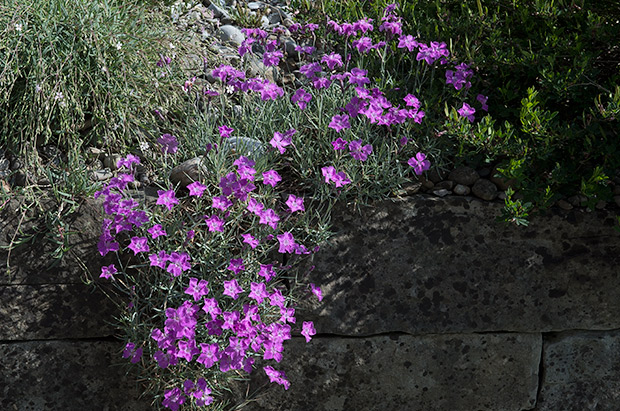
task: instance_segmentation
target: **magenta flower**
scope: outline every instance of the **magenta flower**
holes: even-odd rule
[[[108,266],[103,266],[102,265],[100,278],[110,279],[114,277],[112,276],[117,273],[117,270],[114,264],[112,264]]]
[[[164,205],[170,210],[177,204],[179,203],[178,199],[175,196],[174,190],[171,189],[166,191],[162,190],[157,190],[158,198],[156,202],[157,205]]]
[[[488,97],[481,94],[478,94],[476,98],[481,104],[482,105],[481,109],[488,112],[488,105],[486,104],[488,99]]]
[[[150,265],[151,266],[156,266],[165,269],[170,256],[163,250],[162,250],[158,252],[160,253],[149,255]]]
[[[274,289],[272,294],[270,296],[269,294],[270,304],[272,306],[276,306],[281,308],[284,307],[286,301],[280,290],[276,289]]]
[[[265,278],[265,281],[269,282],[270,280],[274,278],[277,274],[273,268],[273,264],[269,264],[265,265],[261,264],[258,273],[258,275]]]
[[[281,176],[274,170],[273,169],[262,173],[263,179],[263,184],[270,185],[274,188],[278,182],[282,180]]]
[[[177,152],[178,142],[175,136],[166,133],[161,136],[157,141],[158,143],[162,145],[161,149],[163,153],[168,153],[173,154]]]
[[[364,36],[357,40],[354,40],[352,44],[360,53],[365,53],[371,50],[372,48],[372,39]]]
[[[313,283],[311,283],[310,286],[312,292],[317,298],[319,302],[322,301],[323,298],[321,289],[318,287]]]
[[[219,135],[220,133],[221,138],[226,138],[230,137],[234,129],[224,125],[218,127]]]
[[[314,88],[318,90],[318,89],[327,88],[331,85],[331,81],[329,79],[322,77],[317,77],[312,80]]]
[[[292,140],[290,136],[288,136],[276,131],[275,133],[274,131],[274,137],[268,142],[282,154],[286,151],[285,147],[291,144]]]
[[[132,169],[132,164],[140,164],[140,158],[132,154],[128,154],[125,158],[122,158],[117,161],[117,168],[120,168],[125,167],[130,170]]]
[[[333,181],[334,177],[336,174],[335,168],[332,166],[326,166],[321,169],[322,174],[325,179],[325,183],[329,183]]]
[[[295,250],[296,243],[293,236],[290,232],[286,232],[277,236],[279,243],[279,248],[278,253],[293,253]]]
[[[408,161],[409,165],[414,168],[415,175],[420,175],[426,170],[430,169],[430,162],[426,159],[426,155],[424,153],[418,152],[415,157],[411,157]]]
[[[261,99],[264,101],[270,99],[274,100],[284,95],[283,89],[278,86],[274,83],[268,82],[270,81],[265,81],[262,86],[262,88],[260,91],[261,95]]]
[[[286,202],[286,203],[292,214],[296,211],[305,211],[305,208],[303,202],[303,197],[298,197],[294,195],[290,194]]]
[[[259,223],[262,224],[269,225],[274,231],[277,227],[278,222],[280,219],[273,209],[267,209],[259,214],[260,220],[259,218]]]
[[[207,187],[201,183],[197,181],[194,181],[194,182],[188,185],[187,187],[189,190],[189,194],[190,196],[194,196],[201,197],[206,189]]]
[[[350,71],[351,75],[348,80],[350,84],[355,84],[359,87],[363,87],[364,84],[366,84],[370,83],[370,80],[366,77],[367,73],[367,71],[362,69],[356,68],[354,68]]]
[[[361,161],[366,161],[369,154],[371,154],[373,150],[372,144],[368,144],[362,147],[362,139],[349,142],[349,146],[350,154],[354,159]]]
[[[344,150],[347,146],[348,142],[340,137],[335,140],[331,142],[335,151],[342,150]]]
[[[279,64],[280,60],[283,56],[283,52],[279,50],[276,50],[272,51],[266,51],[263,55],[263,64],[268,67],[271,66],[276,66]]]
[[[227,269],[232,271],[236,275],[245,270],[243,259],[239,258],[240,259],[231,259],[227,268]]]
[[[475,109],[467,104],[468,103],[463,103],[463,104],[462,108],[458,110],[458,112],[461,116],[465,117],[471,122],[473,122],[475,117],[474,118]]]
[[[333,179],[336,188],[352,183],[351,182],[343,171],[336,173]]]
[[[346,113],[342,115],[334,115],[331,120],[331,121],[328,126],[328,127],[333,129],[337,132],[339,132],[343,130],[351,127],[349,121],[349,117]]]
[[[140,252],[148,252],[149,250],[148,241],[146,237],[132,237],[130,243],[128,247],[129,248],[134,252],[134,255],[136,255]]]
[[[306,92],[304,89],[300,88],[292,95],[291,100],[293,103],[297,103],[300,109],[303,110],[306,108],[307,104],[312,98],[311,94]]]
[[[172,252],[168,259],[169,263],[167,268],[167,272],[171,273],[175,277],[179,276],[183,272],[188,270],[191,268],[191,264],[189,262],[190,256],[186,253]]]
[[[235,300],[236,300],[238,296],[243,290],[239,285],[236,279],[233,279],[229,281],[224,281],[224,289],[223,294],[229,296]]]
[[[407,94],[403,99],[408,107],[412,107],[416,110],[419,110],[421,104],[418,98],[415,96],[411,94]]]
[[[179,387],[175,387],[175,388],[165,391],[164,399],[162,402],[162,406],[169,408],[173,411],[178,411],[179,407],[186,401],[186,399]]]
[[[219,232],[223,232],[223,226],[225,222],[223,219],[216,215],[214,215],[207,219],[205,215],[205,221],[208,227],[209,232],[213,232],[217,231]]]
[[[196,361],[202,364],[207,368],[211,367],[218,361],[220,357],[219,348],[216,343],[210,344],[201,343],[200,345],[201,353],[199,357],[198,357]]]
[[[135,344],[129,341],[126,345],[125,349],[124,349],[122,357],[127,358],[131,357],[131,358],[130,362],[135,364],[135,363],[139,362],[143,352],[143,348],[135,348]]]
[[[264,299],[269,297],[269,295],[267,291],[266,292],[266,287],[265,283],[261,282],[260,283],[252,282],[251,283],[251,291],[248,295],[248,297],[253,299],[257,301],[257,304],[261,305]]]
[[[203,296],[208,294],[209,290],[207,287],[208,283],[209,282],[203,279],[199,280],[196,278],[191,277],[189,280],[189,286],[185,289],[184,293],[192,296],[195,301],[199,301]]]
[[[321,67],[319,63],[315,62],[304,65],[303,64],[300,68],[300,72],[306,76],[307,78],[311,79],[315,77],[315,73],[320,72],[321,72]]]
[[[399,43],[397,47],[400,48],[407,48],[408,51],[411,52],[418,46],[418,43],[415,38],[411,35],[407,35],[399,38]]]
[[[241,235],[243,238],[243,242],[249,244],[252,249],[254,249],[258,246],[259,242],[252,234],[241,234]]]
[[[364,34],[368,31],[373,31],[374,27],[372,24],[373,19],[367,18],[363,18],[352,24],[355,31],[361,31],[363,35]]]
[[[213,197],[212,200],[212,207],[224,211],[228,208],[233,205],[232,201],[228,199],[229,198],[223,195],[221,196]]]
[[[336,53],[332,53],[328,55],[324,55],[321,60],[321,62],[326,64],[330,70],[333,70],[336,66],[341,67],[343,66],[342,56],[340,54]]]
[[[264,205],[255,199],[251,197],[246,208],[252,213],[256,215],[260,215],[263,211],[264,209]]]
[[[270,382],[275,382],[280,385],[282,385],[287,391],[290,386],[290,382],[286,378],[284,371],[276,371],[273,367],[269,366],[262,367],[270,380]]]
[[[315,335],[316,333],[313,322],[311,321],[307,321],[309,322],[303,322],[301,334],[305,337],[307,343],[311,340],[311,336]]]

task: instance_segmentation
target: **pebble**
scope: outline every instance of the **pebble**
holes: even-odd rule
[[[471,190],[468,186],[462,184],[458,184],[454,187],[453,191],[455,194],[460,195],[466,195],[470,194]]]
[[[435,184],[439,183],[441,181],[445,180],[448,176],[448,172],[444,170],[438,170],[437,168],[433,168],[428,174],[428,178]]]
[[[469,186],[473,185],[480,177],[478,173],[473,168],[465,166],[461,166],[454,169],[449,175],[449,179],[454,181],[455,183],[464,185]]]
[[[219,28],[217,33],[217,37],[224,43],[232,44],[236,46],[240,46],[245,39],[245,35],[241,31],[241,30],[234,26],[230,25],[224,25]]]
[[[569,210],[573,209],[573,205],[571,204],[567,201],[563,199],[560,199],[557,203],[557,204],[561,209],[565,210]]]
[[[441,189],[452,190],[454,186],[454,182],[450,180],[445,180],[435,184],[435,188]]]
[[[478,179],[474,184],[472,188],[472,193],[476,196],[484,200],[491,201],[496,198],[498,189],[497,190],[497,186],[490,181],[485,179]]]
[[[178,184],[185,189],[190,184],[201,179],[201,175],[207,174],[208,171],[202,161],[203,156],[199,156],[183,162],[175,167],[171,170],[169,179],[174,185]]]
[[[112,171],[109,169],[104,169],[100,170],[96,170],[92,172],[92,179],[95,181],[105,181],[110,179],[114,176],[113,175]]]
[[[263,146],[261,142],[253,138],[245,137],[232,136],[222,141],[222,150],[231,151],[238,155],[243,155],[248,157],[256,161],[260,157],[264,155],[265,151]]]
[[[444,197],[452,193],[450,191],[446,189],[436,189],[432,191],[433,194],[439,197]]]

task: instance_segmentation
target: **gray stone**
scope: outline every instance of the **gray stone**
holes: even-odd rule
[[[469,186],[473,185],[480,177],[478,173],[473,168],[465,166],[461,166],[454,169],[449,175],[449,179],[454,181],[455,183],[464,185]]]
[[[281,363],[272,365],[278,370],[284,370],[291,384],[287,391],[279,387],[272,387],[247,404],[247,411],[280,410],[371,410],[380,404],[382,410],[518,410],[529,409],[535,404],[542,339],[539,334],[434,335],[416,336],[394,334],[387,336],[374,336],[363,339],[339,338],[314,338],[310,343],[297,337],[285,343],[285,355]],[[268,382],[260,368],[253,376],[253,385],[257,386]]]
[[[233,44],[239,47],[245,39],[245,35],[241,31],[241,30],[234,26],[230,25],[224,25],[219,28],[217,33],[218,39],[225,43]]]
[[[487,201],[491,201],[496,198],[498,189],[497,186],[490,181],[485,179],[478,179],[474,184],[472,188],[472,193],[476,196],[482,199]]]
[[[583,195],[579,194],[580,195],[575,195],[568,198],[567,201],[571,204],[576,207],[585,205],[587,201],[587,197]]]
[[[599,200],[595,205],[595,208],[598,209],[603,209],[607,206],[607,202],[603,200]]]
[[[573,205],[572,205],[567,201],[563,199],[560,199],[557,203],[557,204],[560,208],[565,210],[569,210],[573,209]]]
[[[480,177],[485,178],[489,177],[490,176],[492,171],[491,168],[487,167],[483,167],[479,169],[478,168],[477,172]]]
[[[103,161],[104,167],[105,167],[113,171],[118,169],[117,165],[118,161],[123,157],[119,154],[112,153],[114,154],[109,154],[104,156]]]
[[[105,181],[110,179],[113,177],[113,173],[108,169],[105,169],[101,170],[94,170],[92,173],[92,179],[95,181]]]
[[[296,58],[299,56],[299,52],[294,49],[299,45],[292,39],[288,39],[284,41],[284,48],[288,56]]]
[[[249,2],[248,4],[247,2],[247,7],[251,10],[253,11],[258,10],[264,7],[263,6],[261,3],[255,2]]]
[[[175,185],[179,184],[183,188],[196,181],[201,181],[209,173],[203,162],[203,156],[200,156],[187,160],[171,169],[169,180]]]
[[[0,403],[0,409],[5,410],[36,411],[45,410],[120,410],[145,411],[153,409],[148,398],[139,399],[140,392],[133,372],[127,375],[123,368],[115,365],[124,361],[120,354],[124,345],[118,341],[32,341],[30,342],[0,343]]]
[[[536,411],[575,410],[616,410],[620,401],[620,332],[616,330],[608,332],[569,332],[563,333],[544,341],[543,366],[544,372]]]
[[[313,256],[314,270],[309,273],[307,281],[322,286],[324,297],[322,303],[312,300],[302,301],[298,311],[305,320],[313,320],[319,332],[342,335],[367,335],[396,330],[413,334],[432,333],[513,331],[524,332],[556,331],[570,329],[605,329],[620,328],[620,237],[614,229],[615,213],[596,209],[590,214],[552,209],[544,216],[533,216],[527,228],[495,222],[504,205],[456,196],[441,198],[421,195],[399,199],[379,202],[348,219],[342,217],[352,211],[337,211],[332,217],[334,237]]]
[[[230,15],[224,8],[217,5],[213,3],[212,3],[206,8],[212,12],[213,12],[213,16],[218,19],[223,20],[223,19],[230,20]]]
[[[0,287],[0,340],[25,340],[104,337],[114,335],[115,329],[109,323],[118,312],[112,302],[99,290],[94,290],[92,286],[81,284],[49,284],[47,285],[5,285]]]
[[[454,186],[454,182],[450,180],[445,180],[435,184],[435,188],[450,190],[452,190]]]
[[[435,168],[432,168],[428,173],[428,179],[434,183],[435,184],[439,183],[441,181],[445,180],[448,176],[448,171]]]
[[[441,188],[443,189],[435,189],[431,192],[436,196],[441,197],[444,197],[452,193],[451,192],[451,191]]]
[[[256,139],[245,137],[232,136],[222,141],[222,149],[232,151],[236,155],[243,155],[256,160],[264,154],[265,150],[262,143]]]
[[[453,191],[455,194],[460,195],[469,195],[471,191],[471,190],[468,186],[460,184],[458,184],[454,187]]]

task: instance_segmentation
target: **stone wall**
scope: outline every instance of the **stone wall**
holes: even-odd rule
[[[288,392],[276,385],[264,391],[266,379],[261,371],[254,373],[249,387],[240,385],[235,397],[250,410],[620,410],[620,233],[614,230],[613,212],[553,209],[545,216],[533,218],[529,227],[508,226],[494,222],[503,204],[466,197],[416,195],[382,202],[358,215],[341,210],[333,217],[335,237],[315,255],[309,281],[321,285],[325,299],[320,303],[310,298],[298,311],[298,321],[313,320],[318,333],[309,344],[299,335],[289,342],[279,369],[285,370],[292,384]],[[97,208],[86,203],[74,222],[82,228],[75,240],[75,255],[51,269],[26,248],[11,258],[19,265],[10,281],[3,275],[0,284],[0,408],[9,410],[84,409],[136,410],[151,409],[148,399],[138,399],[136,384],[114,364],[121,362],[122,345],[114,336],[115,331],[108,323],[116,308],[99,292],[84,283],[80,268],[69,262],[75,258],[94,270],[100,262],[91,260],[98,233]],[[16,219],[5,208],[0,216],[1,245],[6,244],[9,233],[15,232]],[[6,267],[6,252],[0,259],[0,266]]]

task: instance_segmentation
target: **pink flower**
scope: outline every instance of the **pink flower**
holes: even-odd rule
[[[399,38],[399,43],[397,47],[400,48],[407,48],[408,51],[411,52],[418,46],[418,43],[415,38],[411,35],[407,35]]]
[[[312,98],[311,94],[306,92],[304,89],[300,88],[292,95],[291,100],[293,103],[297,103],[301,110],[303,110],[306,108],[307,104]]]
[[[328,126],[328,127],[333,129],[337,132],[339,132],[343,130],[351,127],[349,121],[349,117],[346,113],[342,115],[334,115],[331,120],[331,121]]]
[[[223,126],[219,126],[218,129],[219,133],[222,138],[226,138],[230,137],[234,129],[229,127],[225,125],[221,125]]]
[[[316,334],[316,330],[315,329],[312,321],[307,321],[309,322],[303,322],[301,334],[305,337],[307,343],[311,340],[311,336]]]
[[[305,210],[303,202],[303,197],[297,197],[294,195],[290,194],[286,202],[286,203],[292,214],[296,211],[305,211]]]
[[[318,287],[313,283],[311,283],[310,286],[312,292],[317,298],[319,302],[322,301],[323,298],[321,289]]]
[[[474,122],[474,117],[475,109],[467,104],[468,103],[463,103],[463,104],[462,108],[458,110],[458,113],[462,116],[467,118],[470,122]]]
[[[231,297],[235,300],[236,300],[238,296],[243,290],[239,285],[236,279],[233,279],[229,281],[224,281],[224,289],[223,294]]]
[[[263,179],[263,184],[270,185],[274,188],[278,182],[282,180],[281,176],[274,170],[273,169],[262,173]]]
[[[486,104],[488,99],[488,97],[481,94],[478,94],[476,98],[481,104],[482,105],[481,109],[485,111],[488,111],[488,105]]]
[[[224,211],[228,208],[233,205],[232,201],[228,199],[229,198],[223,195],[221,196],[213,197],[212,200],[212,207]]]
[[[321,60],[321,62],[326,64],[330,70],[333,70],[336,66],[341,67],[343,66],[342,56],[336,53],[332,53],[328,55],[324,55]]]
[[[173,154],[177,152],[178,144],[178,142],[175,136],[165,133],[156,141],[162,145],[161,149],[163,153],[168,153]]]
[[[290,232],[286,232],[277,236],[279,243],[279,248],[278,253],[293,253],[295,250],[296,243],[293,236]]]
[[[241,235],[243,238],[243,242],[249,244],[252,249],[254,249],[258,246],[259,242],[252,234],[241,234]]]
[[[223,230],[224,220],[219,217],[219,216],[214,215],[207,219],[205,215],[205,221],[207,225],[210,232],[214,232],[216,231],[223,232]]]
[[[134,255],[136,255],[140,252],[148,252],[149,250],[148,241],[146,237],[132,237],[130,243],[128,247],[129,248],[134,252]]]
[[[227,268],[228,270],[232,271],[236,275],[245,270],[243,259],[239,258],[240,259],[231,259]]]
[[[104,278],[109,279],[113,278],[113,275],[117,273],[117,270],[114,264],[112,264],[108,266],[103,266],[102,265],[100,278]]]
[[[415,175],[420,175],[426,170],[430,169],[430,162],[426,159],[426,155],[420,152],[418,152],[415,157],[413,157],[408,160],[408,164],[414,168]]]
[[[166,191],[162,190],[157,191],[159,197],[156,202],[157,205],[164,205],[170,210],[177,204],[179,203],[178,199],[175,196],[174,190],[171,189]]]
[[[206,189],[206,186],[201,183],[197,181],[196,181],[186,186],[189,190],[189,194],[190,196],[194,196],[201,197]]]

